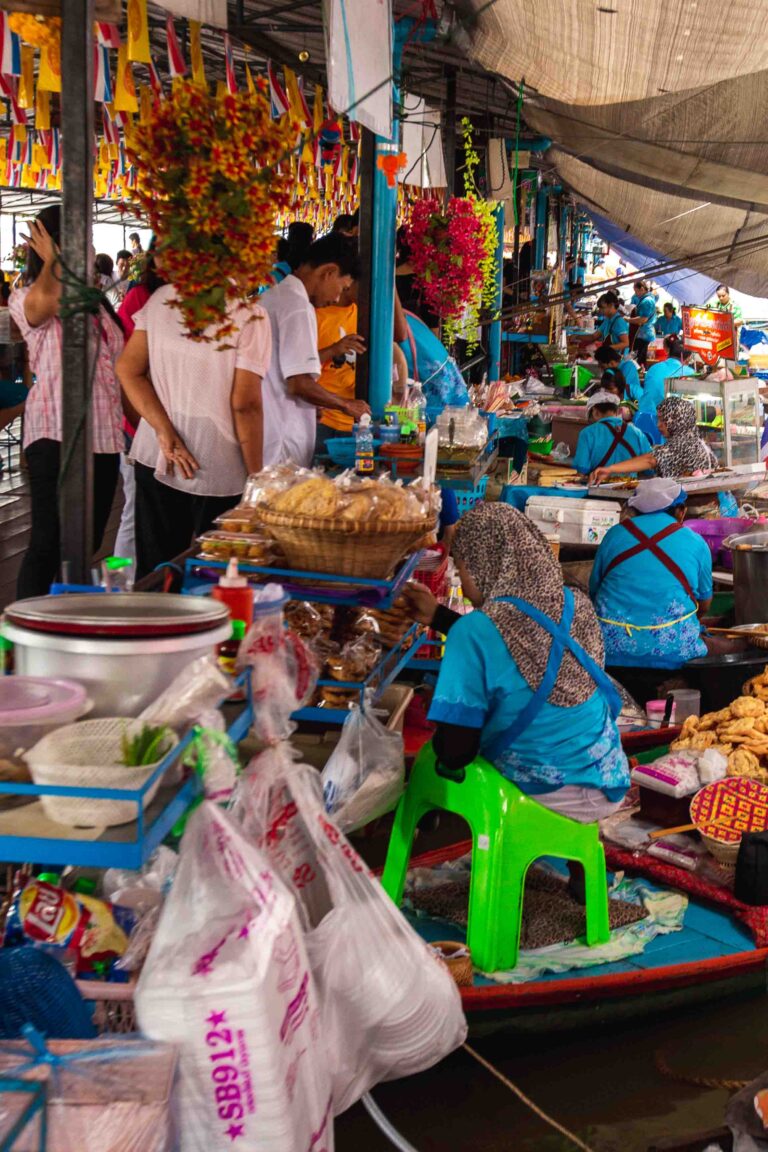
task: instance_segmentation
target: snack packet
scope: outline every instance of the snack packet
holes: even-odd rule
[[[44,945],[49,949],[61,949],[62,957],[69,951],[77,956],[76,971],[78,976],[92,972],[97,964],[110,963],[126,951],[130,935],[136,923],[134,911],[82,893],[74,894],[47,881],[31,880],[14,899],[9,909],[6,923],[5,946]]]

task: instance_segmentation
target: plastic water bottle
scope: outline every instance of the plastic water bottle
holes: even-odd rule
[[[355,439],[355,470],[358,475],[369,476],[374,473],[374,448],[373,433],[370,414],[361,415]]]
[[[418,435],[419,443],[424,443],[426,432],[426,416],[427,404],[420,382],[415,382],[410,391],[408,403],[409,408],[414,411],[418,430]]]

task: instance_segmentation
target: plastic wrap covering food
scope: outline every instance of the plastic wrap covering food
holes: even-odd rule
[[[138,1039],[112,1037],[87,1041],[45,1040],[28,1025],[25,1040],[0,1043],[0,1144],[4,1145],[3,1117],[14,1095],[5,1093],[1,1081],[5,1076],[46,1083],[47,1152],[174,1152],[176,1144],[173,1128],[171,1102],[178,1051],[170,1045]],[[15,1152],[40,1152],[39,1114],[24,1129],[12,1146]]]

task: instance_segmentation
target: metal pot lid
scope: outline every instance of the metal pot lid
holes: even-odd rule
[[[86,712],[88,705],[88,699],[84,686],[75,681],[46,677],[9,676],[0,679],[0,728],[34,723],[57,722],[63,713]]]
[[[768,530],[764,529],[760,530],[734,534],[727,537],[723,540],[723,546],[727,547],[734,551],[739,550],[768,550]]]
[[[80,636],[90,635],[117,638],[127,638],[182,635],[208,631],[224,623],[229,617],[227,606],[209,597],[173,595],[172,593],[78,593],[46,596],[18,601],[8,606],[5,611],[6,618],[18,626],[35,631]]]

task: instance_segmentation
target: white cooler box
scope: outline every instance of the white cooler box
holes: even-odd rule
[[[532,496],[526,502],[526,514],[546,536],[553,535],[553,526],[558,525],[560,544],[600,544],[608,529],[619,522],[620,506],[617,502],[566,497]]]

